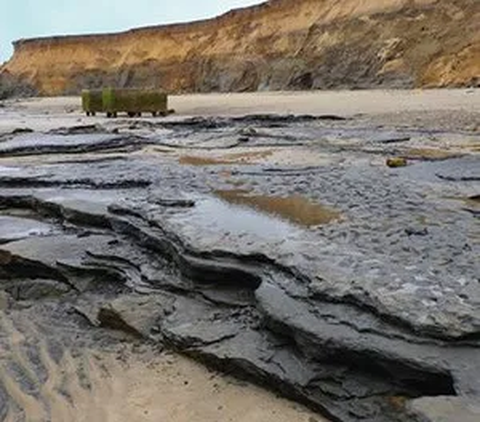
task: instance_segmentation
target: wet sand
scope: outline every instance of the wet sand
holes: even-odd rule
[[[45,406],[49,406],[51,422],[79,421],[92,422],[156,422],[160,421],[177,422],[195,421],[200,422],[226,421],[237,422],[259,422],[326,421],[302,406],[278,397],[255,386],[210,372],[199,364],[180,355],[170,354],[150,356],[148,360],[143,356],[139,357],[131,354],[121,361],[115,353],[85,352],[79,359],[67,354],[58,365],[49,359],[49,378],[42,391]],[[13,379],[7,379],[3,371],[0,376],[10,394],[21,405],[27,422],[44,422],[47,417],[41,404],[21,392]],[[75,379],[73,371],[80,359],[88,369],[90,386],[87,390]],[[7,415],[5,422],[14,422],[18,420],[13,412]],[[68,395],[68,399],[57,392],[62,387]],[[61,384],[66,372],[69,381],[66,386]]]
[[[253,385],[210,372],[199,364],[181,356],[172,354],[139,358],[130,355],[125,362],[117,361],[114,356],[102,356],[92,355],[98,370],[91,397],[84,398],[85,411],[75,412],[70,420],[108,422],[134,421],[141,422],[155,422],[159,421],[180,422],[192,421],[205,422],[223,421],[242,422],[285,422],[296,421],[301,422],[326,421],[302,406],[277,397]],[[95,405],[92,409],[92,398]]]
[[[0,301],[0,385],[10,398],[7,403],[2,403],[3,396],[0,389],[0,420],[7,422],[64,422],[68,421],[87,422],[185,422],[189,421],[202,422],[228,421],[233,422],[322,422],[327,420],[300,405],[279,397],[252,384],[220,374],[178,354],[141,345],[125,337],[118,345],[112,338],[108,347],[67,347],[61,351],[52,348],[51,337],[42,335],[43,329],[32,322],[17,318],[1,311],[4,302]],[[7,411],[2,419],[2,408]],[[73,331],[66,336],[75,335]]]

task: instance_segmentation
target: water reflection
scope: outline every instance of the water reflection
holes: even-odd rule
[[[262,212],[277,216],[299,225],[308,227],[325,224],[340,219],[341,214],[337,211],[331,208],[311,201],[299,195],[294,195],[287,197],[280,197],[260,195],[250,195],[248,191],[238,189],[236,190],[218,190],[214,193],[221,199],[232,204],[250,207]]]
[[[179,158],[179,164],[201,166],[216,165],[250,164],[271,156],[274,152],[270,150],[264,150],[260,151],[254,151],[238,153],[234,153],[217,157],[184,155]]]

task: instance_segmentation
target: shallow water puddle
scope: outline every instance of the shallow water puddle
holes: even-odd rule
[[[464,150],[468,150],[472,152],[480,152],[480,142],[473,142],[471,143],[466,143],[458,146],[462,149]]]
[[[49,234],[54,231],[54,227],[42,222],[28,218],[0,215],[0,244],[32,236],[40,236]]]
[[[473,195],[475,196],[455,197],[456,196],[450,197],[446,197],[446,199],[463,202],[466,205],[472,208],[480,208],[480,195]]]
[[[287,197],[280,197],[260,195],[251,195],[245,190],[238,189],[236,190],[218,190],[214,193],[224,201],[237,205],[250,207],[262,212],[280,217],[296,224],[307,227],[326,224],[340,219],[341,215],[339,212],[331,208],[311,201],[299,195],[294,195]]]
[[[406,150],[404,154],[406,158],[431,161],[436,161],[436,160],[440,161],[445,160],[451,158],[455,158],[462,155],[462,154],[458,152],[441,149],[429,148],[411,148]]]
[[[268,242],[282,242],[299,231],[296,227],[281,219],[273,218],[269,215],[265,214],[250,206],[238,206],[234,203],[230,203],[219,196],[215,197],[203,197],[197,200],[195,206],[186,213],[178,215],[174,220],[181,223],[183,230],[188,229],[189,225],[183,223],[190,222],[191,227],[192,235],[197,236],[199,232],[204,232],[222,236],[222,233],[228,233],[229,236],[240,238],[253,236],[256,240],[261,239]],[[194,226],[191,226],[191,221],[194,221]]]
[[[270,150],[262,151],[257,151],[238,153],[231,154],[215,157],[197,156],[193,156],[187,155],[179,157],[179,163],[181,164],[199,166],[216,165],[250,164],[251,161],[260,160],[268,157],[274,153]]]
[[[475,195],[477,196],[473,196],[463,199],[464,203],[466,204],[468,208],[480,211],[480,195]]]
[[[183,156],[179,158],[179,163],[185,165],[204,166],[213,165],[217,165],[230,164],[232,163],[226,160],[225,160],[207,157],[191,156],[186,155],[188,156]]]
[[[7,208],[9,207],[1,208],[0,206],[0,216],[15,217],[25,218],[27,219],[43,221],[43,220],[40,215],[36,213],[36,212],[30,209],[22,208]]]
[[[24,169],[20,167],[12,166],[8,166],[0,165],[0,175],[4,176],[7,175],[13,174],[17,174],[20,172],[24,171]]]

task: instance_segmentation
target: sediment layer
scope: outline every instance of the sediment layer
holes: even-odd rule
[[[76,94],[81,88],[93,88],[109,85],[124,87],[141,86],[160,87],[171,92],[187,92],[325,89],[329,88],[478,86],[480,74],[480,4],[475,0],[456,0],[447,2],[436,0],[339,1],[327,0],[272,0],[261,5],[233,11],[214,19],[184,24],[143,28],[115,34],[56,37],[16,41],[14,57],[2,68],[2,73],[34,89],[41,95]]]

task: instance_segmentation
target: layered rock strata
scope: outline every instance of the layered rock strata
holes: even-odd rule
[[[350,0],[271,0],[261,5],[233,11],[215,19],[184,24],[143,28],[115,34],[55,37],[16,41],[14,55],[2,70],[43,95],[77,94],[81,88],[96,88],[108,85],[123,87],[160,87],[171,92],[188,92],[326,89],[380,87],[433,87],[478,86],[480,75],[480,6],[477,0],[413,0],[362,1]]]
[[[3,134],[1,139],[0,196],[0,288],[2,292],[2,321],[20,321],[20,315],[35,314],[34,323],[48,325],[40,336],[58,354],[69,347],[69,336],[111,329],[125,331],[136,341],[172,348],[229,373],[252,380],[305,403],[335,421],[441,421],[447,409],[454,409],[454,421],[474,420],[478,416],[480,349],[478,208],[479,154],[467,150],[447,156],[411,155],[410,166],[393,170],[370,162],[373,156],[408,155],[413,146],[434,136],[438,142],[460,138],[463,144],[479,145],[478,135],[461,131],[428,133],[414,128],[373,130],[359,123],[334,116],[249,116],[242,118],[128,123],[113,132],[106,127],[80,127],[46,133]],[[242,151],[251,161],[267,148],[281,152],[293,146],[320,157],[315,165],[241,161]],[[178,163],[175,153],[228,152],[231,158],[196,166]],[[0,376],[0,416],[21,411],[20,397]],[[15,361],[2,360],[26,396],[37,397],[35,387]],[[315,224],[302,214],[311,214],[313,203],[321,204],[324,221]],[[295,199],[293,210],[275,197]],[[0,348],[8,346],[7,331],[0,339]],[[70,328],[58,334],[55,327],[68,324]],[[34,350],[24,358],[36,362]],[[8,162],[10,156],[18,160],[15,166]],[[297,200],[300,194],[312,202]],[[96,348],[106,343],[96,340]]]

